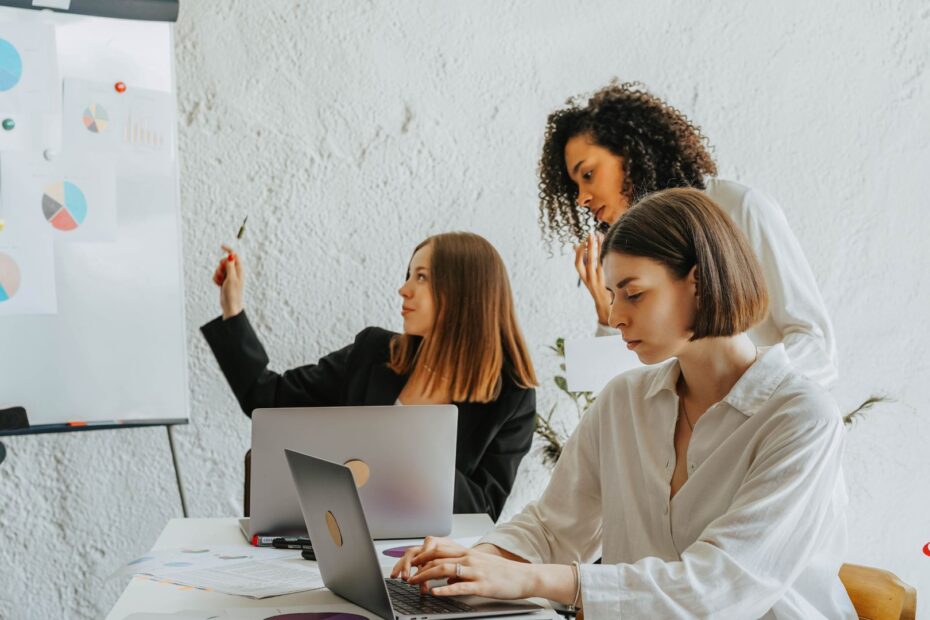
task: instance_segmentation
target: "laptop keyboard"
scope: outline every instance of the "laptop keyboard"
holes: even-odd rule
[[[418,615],[452,613],[471,612],[474,608],[451,598],[437,597],[430,594],[421,594],[418,585],[412,585],[402,580],[385,579],[391,601],[395,611],[405,615]]]

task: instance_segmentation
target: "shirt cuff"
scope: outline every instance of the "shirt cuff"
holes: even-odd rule
[[[546,563],[545,559],[541,557],[532,550],[532,546],[522,539],[517,535],[494,531],[492,531],[481,539],[475,544],[491,544],[503,550],[520,557],[532,564],[539,564]]]
[[[584,616],[586,620],[595,620],[606,619],[617,620],[621,618],[621,608],[618,582],[617,567],[610,565],[582,564],[580,568],[581,596],[583,604]]]

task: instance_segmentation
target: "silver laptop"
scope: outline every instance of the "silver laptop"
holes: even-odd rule
[[[386,620],[422,620],[522,614],[544,610],[541,606],[526,600],[502,601],[478,596],[439,597],[419,594],[419,588],[401,580],[384,579],[360,499],[354,484],[352,472],[346,466],[287,450],[286,457],[325,585],[334,593]]]
[[[447,536],[452,526],[458,408],[453,405],[430,405],[425,406],[361,406],[357,407],[257,409],[253,412],[250,499],[250,519],[241,521],[244,535],[251,541],[254,536],[306,536],[306,529],[284,454],[284,449],[291,449],[351,467],[359,485],[359,494],[374,537],[378,539],[423,537],[427,535]]]

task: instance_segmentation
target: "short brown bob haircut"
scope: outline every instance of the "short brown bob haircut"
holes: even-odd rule
[[[608,252],[650,258],[666,266],[676,278],[684,278],[696,265],[697,295],[697,308],[691,340],[730,336],[746,331],[764,318],[768,309],[768,295],[761,267],[744,234],[716,203],[699,190],[678,188],[666,190],[647,195],[624,214],[609,230],[603,242],[600,259],[602,263]]]
[[[516,319],[509,280],[503,261],[493,246],[480,235],[462,232],[450,232],[429,237],[417,246],[414,252],[427,245],[433,246],[429,280],[437,314],[431,333],[423,338],[406,334],[395,336],[391,342],[389,367],[397,374],[411,374],[410,380],[424,381],[428,395],[449,384],[452,402],[492,402],[499,396],[504,372],[518,387],[531,388],[538,384],[532,362]]]

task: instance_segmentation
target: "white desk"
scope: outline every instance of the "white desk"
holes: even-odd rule
[[[345,600],[324,589],[310,591],[258,600],[219,593],[196,590],[185,590],[173,585],[133,578],[108,615],[106,620],[122,620],[131,613],[142,612],[170,613],[185,610],[218,610],[244,608],[272,609],[305,605],[336,604],[347,604]],[[152,547],[153,550],[181,548],[187,546],[210,545],[235,545],[248,546],[239,530],[237,518],[217,518],[213,519],[172,519]],[[452,537],[461,538],[484,535],[494,524],[486,514],[454,515]],[[359,608],[356,613],[370,615]]]

